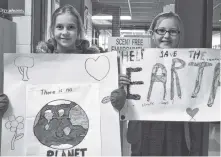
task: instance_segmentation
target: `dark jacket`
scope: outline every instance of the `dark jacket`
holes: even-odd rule
[[[132,148],[131,149],[133,154],[141,156],[140,151],[147,149],[145,155],[158,156],[162,155],[166,156],[167,155],[171,156],[173,155],[178,156],[182,155],[181,145],[180,142],[184,139],[189,152],[189,154],[184,154],[186,157],[187,155],[194,156],[199,156],[203,154],[201,154],[202,138],[204,123],[184,122],[166,122],[136,121],[129,121],[127,135],[127,141],[131,144]],[[148,142],[145,143],[148,145],[143,146],[144,142],[144,138],[146,138]],[[183,129],[183,134],[182,132]]]
[[[182,152],[187,153],[184,155],[189,155],[190,141],[189,132],[188,125],[186,125],[182,122],[160,122],[152,121],[154,122],[148,121],[130,121],[128,125],[127,139],[130,144],[132,144],[132,153],[135,154],[145,156],[149,155],[153,156],[168,155],[179,155],[183,154]],[[142,152],[142,154],[139,153]],[[185,152],[184,151],[185,148]]]

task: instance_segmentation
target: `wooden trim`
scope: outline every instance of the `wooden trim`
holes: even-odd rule
[[[35,49],[39,41],[45,41],[49,39],[50,35],[48,28],[49,28],[51,21],[51,13],[52,11],[51,0],[46,0],[48,1],[42,0],[32,0],[32,23],[32,44],[31,42],[32,48],[32,53],[36,52],[35,51]]]
[[[31,46],[32,44],[32,49],[31,53],[34,53],[38,42],[41,40],[41,27],[40,27],[42,19],[41,18],[41,6],[42,0],[32,0],[32,17],[31,24],[32,22],[31,29],[32,34],[31,37],[32,38],[31,41],[32,41]]]
[[[80,12],[79,12],[82,18],[82,21],[84,21],[84,12],[85,4],[85,0],[81,0],[81,3],[80,6],[81,4],[80,8]]]

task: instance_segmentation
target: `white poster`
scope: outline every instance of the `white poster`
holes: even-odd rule
[[[79,85],[51,85],[28,85],[26,92],[26,115],[25,122],[26,126],[25,133],[25,155],[28,156],[68,156],[101,156],[100,120],[99,88],[99,86],[93,84]],[[95,146],[94,141],[97,141]]]
[[[27,135],[25,139],[25,155],[29,156],[33,155],[38,156],[77,156],[101,156],[100,123],[99,86],[91,84],[83,85],[77,84],[79,85],[37,85],[27,86],[26,109],[26,116],[25,121],[26,125],[25,134]],[[97,141],[96,146],[93,141]]]
[[[122,73],[127,74],[130,79],[130,85],[127,86],[127,102],[121,112],[121,120],[140,120],[163,121],[184,121],[201,122],[220,121],[220,50],[206,49],[145,49],[143,50],[133,51],[133,53],[126,51],[121,54],[121,65]]]
[[[119,118],[119,113],[114,109],[108,100],[105,104],[101,103],[104,97],[109,97],[112,91],[118,88],[117,52],[110,52],[112,53],[98,54],[24,54],[4,54],[4,93],[9,96],[10,106],[3,118],[2,125],[2,139],[1,144],[2,156],[24,156],[26,153],[28,142],[23,139],[29,139],[24,131],[32,128],[27,128],[27,116],[32,108],[27,109],[26,98],[27,100],[26,89],[27,85],[52,84],[84,84],[99,83],[99,99],[100,111],[90,110],[90,112],[94,112],[100,114],[101,124],[100,131],[101,129],[101,154],[102,156],[106,155],[117,156],[121,155],[120,137]],[[15,138],[15,130],[17,127],[16,137],[13,149],[11,147],[11,139]],[[11,127],[6,126],[7,121],[13,122],[12,123]],[[33,112],[36,112],[35,106],[33,106]],[[100,142],[95,139],[95,143]],[[90,156],[89,151],[86,156]],[[43,103],[49,103],[49,98],[48,101]],[[86,100],[87,95],[85,95]]]

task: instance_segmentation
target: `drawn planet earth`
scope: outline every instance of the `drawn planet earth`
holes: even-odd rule
[[[74,102],[67,100],[55,100],[46,104],[39,112],[36,117],[33,128],[34,134],[41,144],[42,144],[51,148],[56,149],[69,149],[77,145],[82,142],[88,131],[89,127],[89,120],[85,112],[79,105]]]

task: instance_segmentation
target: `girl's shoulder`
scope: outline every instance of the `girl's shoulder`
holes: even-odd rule
[[[54,41],[49,39],[48,41],[40,41],[37,45],[35,51],[35,53],[58,53],[54,45],[57,45],[53,42]],[[84,39],[85,40],[80,39],[82,40],[79,40],[79,42],[77,46],[77,53],[87,54],[91,54],[100,53],[100,51],[98,47],[97,46],[93,46],[89,47],[89,41]]]
[[[77,45],[76,46],[78,50],[82,50],[82,53],[85,54],[89,54],[100,53],[100,51],[98,47],[94,45],[92,46],[90,46],[90,42],[86,39],[81,39],[77,41]]]
[[[100,53],[100,52],[99,48],[95,46],[90,46],[92,47],[88,47],[84,53],[85,54],[95,54]]]
[[[50,40],[48,41],[41,41],[37,44],[35,52],[38,53],[55,53],[55,48],[53,44],[49,42],[51,41]]]

